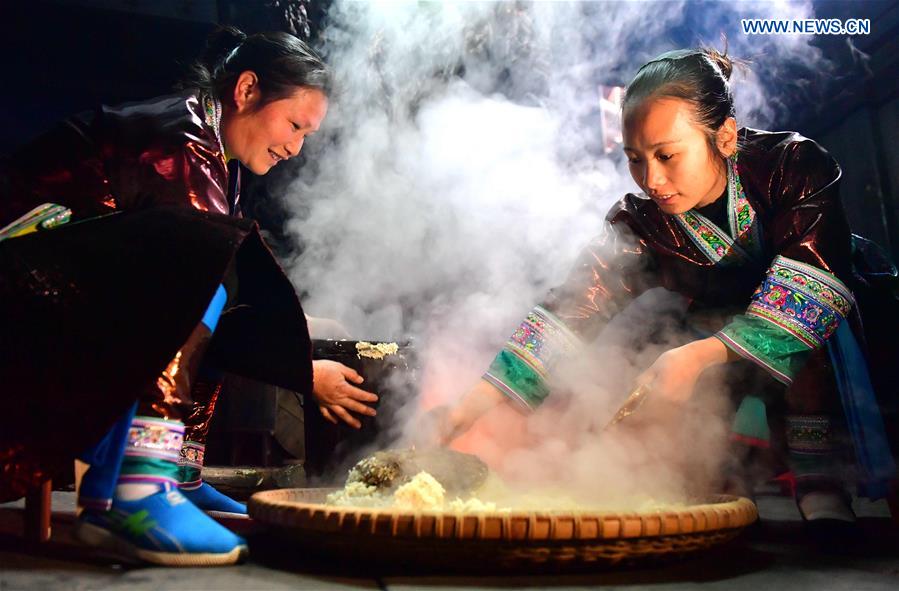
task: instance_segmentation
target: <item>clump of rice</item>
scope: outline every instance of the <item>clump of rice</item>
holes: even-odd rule
[[[445,488],[429,473],[422,471],[417,474],[408,482],[397,488],[393,496],[396,507],[408,510],[432,510],[444,508]]]
[[[386,495],[375,486],[368,485],[362,482],[357,481],[353,482],[348,482],[344,488],[329,494],[326,498],[326,503],[330,505],[341,506],[370,507],[386,507],[392,505],[392,495]]]
[[[386,356],[398,353],[398,346],[395,342],[387,343],[372,343],[361,341],[356,343],[355,347],[357,352],[357,357],[360,358],[364,357],[379,360],[384,359]]]
[[[458,498],[447,502],[444,486],[426,471],[421,471],[406,483],[398,487],[392,494],[376,486],[351,478],[343,489],[333,492],[326,497],[326,503],[334,506],[373,508],[386,508],[391,507],[403,510],[416,511],[486,512],[498,510],[495,503],[482,501],[474,496],[466,500]]]

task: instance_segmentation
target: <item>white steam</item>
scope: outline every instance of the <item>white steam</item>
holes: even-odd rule
[[[336,318],[358,339],[414,340],[424,364],[425,405],[451,402],[474,384],[525,313],[564,277],[577,251],[598,232],[610,204],[636,188],[620,158],[605,157],[600,146],[599,85],[625,85],[643,62],[675,47],[667,33],[675,29],[697,31],[693,45],[703,42],[719,46],[721,32],[728,36],[731,55],[753,55],[755,72],[776,71],[785,62],[803,61],[812,71],[820,58],[809,37],[741,35],[739,18],[795,18],[813,16],[809,2],[704,2],[695,22],[684,23],[689,2],[489,3],[356,2],[335,0],[324,29],[324,53],[336,75],[338,90],[321,135],[334,141],[310,140],[305,149],[311,163],[286,191],[287,206],[295,214],[287,227],[303,249],[290,268],[291,278],[306,295],[303,306],[311,315]],[[597,474],[610,478],[646,450],[622,443],[597,449],[595,428],[609,418],[625,394],[628,381],[662,349],[636,354],[621,348],[589,359],[590,370],[619,375],[619,383],[571,398],[571,404],[540,414],[518,428],[528,432],[528,448],[509,449],[510,416],[499,410],[496,438],[480,437],[477,451],[512,474],[536,465],[546,478],[560,478],[550,459],[566,453],[568,478],[595,487]],[[740,124],[766,125],[778,114],[778,88],[761,88],[756,73],[738,84]],[[722,434],[720,419],[702,432]]]

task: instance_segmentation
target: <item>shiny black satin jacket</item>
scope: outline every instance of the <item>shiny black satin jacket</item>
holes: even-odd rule
[[[590,339],[632,299],[647,289],[660,286],[688,297],[693,309],[747,307],[754,290],[760,285],[772,260],[780,255],[809,264],[834,274],[849,286],[853,286],[851,234],[841,204],[838,188],[841,170],[831,156],[816,143],[794,132],[769,132],[745,128],[740,130],[739,174],[746,194],[761,226],[764,251],[763,260],[739,267],[720,266],[708,259],[675,220],[644,195],[628,194],[613,206],[606,218],[608,224],[604,232],[586,247],[563,285],[553,291],[544,305],[584,337]]]
[[[159,375],[196,327],[218,286],[235,277],[241,288],[228,294],[235,300],[221,316],[203,361],[213,367],[309,395],[312,389],[311,347],[303,311],[294,289],[260,235],[255,221],[239,219],[237,172],[230,175],[218,138],[205,120],[202,102],[194,91],[105,108],[68,119],[0,163],[0,227],[47,201],[71,207],[74,220],[95,219],[0,242],[0,462],[0,502],[18,498],[48,477],[64,478],[71,473],[72,456],[94,443]]]
[[[234,178],[229,195],[229,170],[219,142],[212,127],[206,124],[203,105],[196,91],[187,91],[144,101],[115,106],[106,106],[68,119],[17,152],[3,163],[3,183],[0,193],[0,226],[5,225],[41,203],[50,202],[62,204],[73,210],[73,219],[82,219],[112,212],[156,205],[182,205],[215,213],[239,215],[239,182]]]

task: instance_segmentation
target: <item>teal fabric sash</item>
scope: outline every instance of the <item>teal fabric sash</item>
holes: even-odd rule
[[[860,472],[859,494],[875,500],[887,496],[889,481],[896,476],[896,465],[889,446],[881,413],[869,375],[865,358],[850,327],[844,322],[839,325],[834,336],[827,343],[828,351],[833,364],[848,428],[851,435]]]

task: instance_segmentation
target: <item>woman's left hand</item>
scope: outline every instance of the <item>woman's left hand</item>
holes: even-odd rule
[[[636,385],[647,387],[652,398],[660,398],[675,404],[684,404],[692,397],[696,383],[703,371],[712,366],[726,362],[732,358],[730,351],[718,338],[711,337],[706,339],[695,341],[683,346],[667,351],[658,357],[654,363],[636,379]]]

